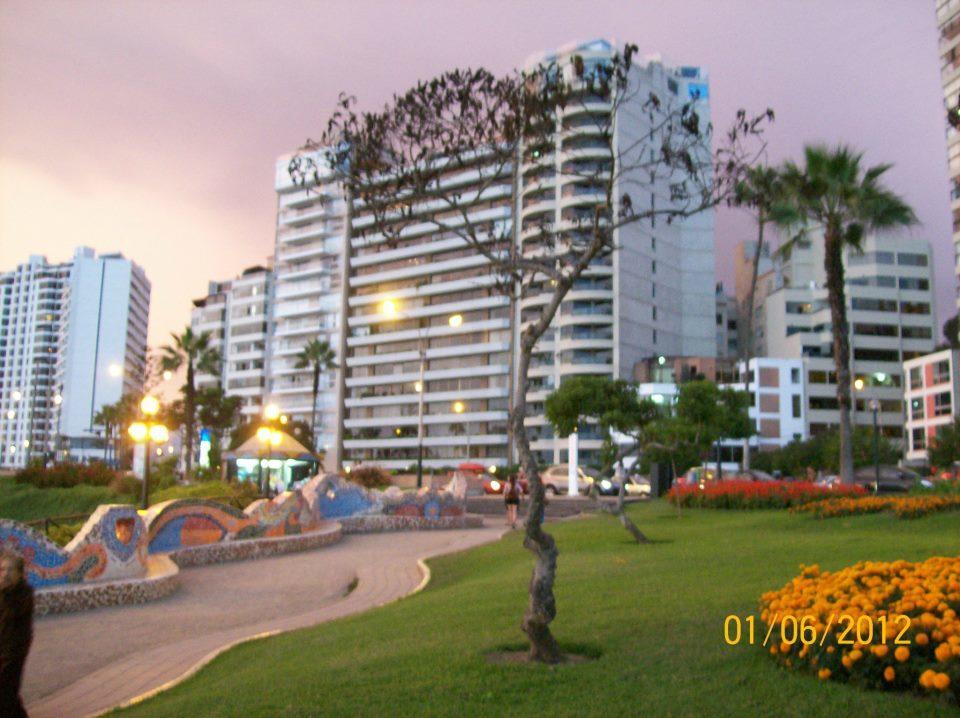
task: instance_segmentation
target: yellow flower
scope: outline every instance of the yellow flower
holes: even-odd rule
[[[889,650],[889,646],[882,644],[872,645],[871,650],[872,654],[878,658],[884,658],[888,654]]]
[[[896,660],[900,662],[904,662],[908,660],[910,656],[910,650],[905,646],[898,646],[894,653]]]
[[[822,680],[826,680],[830,678],[832,671],[828,668],[823,668],[818,671],[818,677]]]
[[[919,683],[921,687],[925,688],[929,688],[933,686],[933,683],[936,672],[930,669],[927,669],[921,673],[919,679]]]
[[[929,642],[929,636],[925,633],[921,632],[916,634],[914,641],[918,645],[927,645]],[[926,616],[927,614],[923,614]]]
[[[887,682],[891,682],[895,679],[896,675],[895,669],[891,666],[887,666],[885,669],[883,674],[884,678]]]
[[[946,690],[950,684],[950,677],[946,674],[941,672],[935,674],[932,683],[933,687],[941,691]]]

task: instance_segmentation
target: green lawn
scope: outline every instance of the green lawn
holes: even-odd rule
[[[18,484],[13,477],[0,477],[0,517],[22,521],[29,521],[48,517],[84,513],[92,513],[99,504],[123,501],[123,497],[119,497],[107,487],[82,485],[70,488],[52,488],[40,489],[28,484]]]
[[[433,580],[423,593],[369,613],[242,646],[228,652],[185,683],[122,714],[133,716],[501,715],[798,716],[940,716],[960,713],[938,702],[899,694],[865,691],[778,669],[759,647],[726,646],[721,629],[725,615],[754,613],[762,591],[783,585],[803,561],[834,569],[861,559],[915,559],[960,551],[960,516],[946,513],[910,522],[883,515],[825,521],[779,512],[686,511],[681,520],[668,505],[659,502],[630,509],[636,521],[657,543],[645,546],[631,545],[617,523],[606,516],[551,525],[561,550],[557,588],[559,615],[553,626],[560,641],[603,654],[595,662],[555,667],[490,665],[483,654],[521,639],[518,628],[531,561],[514,533],[500,543],[432,561]]]

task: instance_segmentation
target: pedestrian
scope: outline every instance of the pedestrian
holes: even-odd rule
[[[516,524],[521,490],[516,475],[512,475],[508,478],[504,488],[504,499],[506,510],[506,521],[512,528],[516,528]]]
[[[5,550],[0,552],[0,715],[10,718],[27,717],[20,695],[23,671],[32,640],[33,607],[33,590],[26,581],[23,558],[15,552]]]

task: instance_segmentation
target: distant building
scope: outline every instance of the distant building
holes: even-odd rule
[[[957,402],[960,392],[960,349],[945,349],[905,361],[903,365],[903,373],[905,377],[906,433],[905,456],[909,463],[924,464],[928,462],[927,448],[936,438],[938,427],[952,423],[958,417]]]
[[[124,393],[140,393],[145,377],[147,331],[151,286],[140,266],[118,254],[96,255],[92,249],[80,247],[69,262],[51,265],[44,257],[34,256],[16,269],[0,275],[0,408],[1,467],[23,467],[30,459],[59,457],[83,460],[103,457],[103,430],[94,419],[103,406],[117,402]]]
[[[862,254],[850,249],[845,255],[847,310],[850,336],[854,424],[871,425],[870,399],[879,400],[879,422],[882,434],[899,441],[903,433],[903,362],[933,351],[937,324],[934,312],[931,250],[927,241],[901,236],[867,237]],[[758,339],[765,357],[805,360],[808,434],[812,436],[839,425],[835,370],[832,351],[833,327],[828,304],[823,263],[823,242],[815,239],[796,247],[788,259],[775,261],[772,269],[760,279],[765,287],[758,311]]]
[[[191,326],[195,334],[210,332],[211,346],[221,353],[220,375],[198,374],[195,382],[199,389],[220,385],[228,396],[237,396],[242,399],[241,414],[248,421],[260,414],[266,380],[267,344],[272,274],[268,267],[254,266],[245,270],[233,280],[210,283],[207,296],[195,300],[191,316]]]
[[[960,4],[954,0],[937,0],[936,8],[937,20],[940,32],[939,51],[941,58],[941,82],[943,90],[945,108],[952,118],[946,130],[951,207],[953,222],[954,257],[960,257]],[[955,271],[960,275],[960,262],[957,262]],[[960,294],[956,303],[960,310]]]
[[[717,357],[738,357],[741,350],[740,341],[740,310],[736,298],[725,293],[722,281],[716,285],[716,323]]]

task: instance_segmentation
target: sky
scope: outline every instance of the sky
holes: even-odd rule
[[[774,109],[778,118],[767,134],[771,162],[798,157],[805,142],[848,143],[866,152],[866,163],[891,162],[887,183],[912,204],[922,224],[910,232],[934,245],[939,322],[954,314],[955,284],[934,0],[653,0],[569,2],[564,0],[402,1],[204,0],[200,2],[0,0],[0,269],[11,268],[31,254],[45,254],[52,262],[67,259],[78,244],[124,253],[144,267],[153,285],[149,341],[159,345],[189,322],[190,299],[205,295],[208,280],[228,278],[272,255],[276,202],[273,187],[276,158],[320,134],[341,90],[356,96],[362,106],[376,107],[407,86],[454,67],[483,66],[500,73],[520,65],[533,52],[599,36],[639,45],[641,56],[657,52],[668,65],[701,65],[710,75],[713,120],[720,129],[730,124],[737,109]],[[749,217],[737,210],[721,210],[716,218],[718,275],[733,292],[733,247],[754,233]]]

